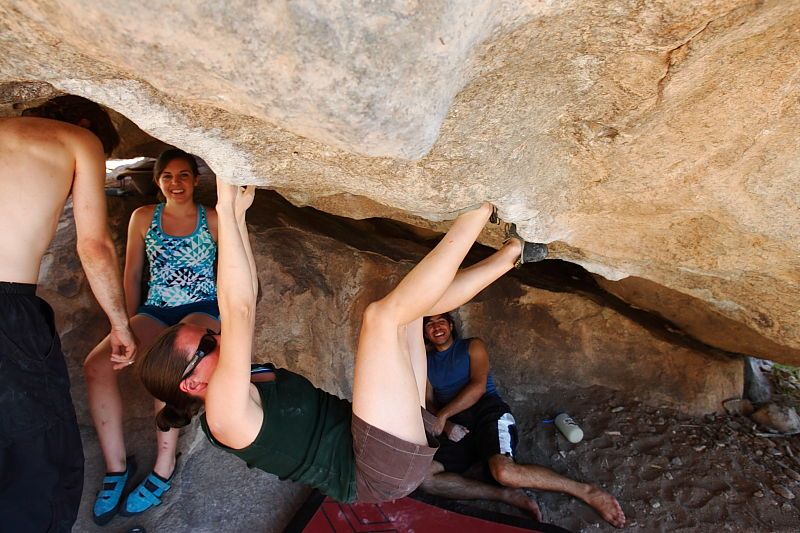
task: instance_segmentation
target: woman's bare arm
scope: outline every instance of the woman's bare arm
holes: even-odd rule
[[[255,186],[247,186],[244,190],[240,190],[236,201],[235,214],[241,237],[250,266],[253,293],[257,298],[258,292],[258,275],[252,250],[247,226],[245,217],[247,209],[251,206],[254,199],[255,190]]]
[[[205,403],[208,423],[215,437],[227,445],[236,448],[246,447],[255,439],[263,421],[263,412],[250,396],[250,366],[253,342],[256,294],[255,268],[246,231],[242,233],[246,209],[253,200],[244,198],[240,188],[218,180],[218,201],[216,209],[218,221],[219,260],[217,281],[218,289],[218,299],[222,329],[219,360],[209,383]]]
[[[127,313],[129,317],[134,316],[141,302],[141,285],[145,256],[144,233],[153,212],[153,206],[145,206],[134,211],[129,222],[123,281]]]

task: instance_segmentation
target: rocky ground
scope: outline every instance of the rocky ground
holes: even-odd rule
[[[545,464],[570,477],[599,484],[617,496],[628,518],[628,528],[650,531],[796,531],[800,522],[800,437],[769,436],[746,417],[730,415],[710,415],[700,418],[687,417],[671,409],[647,406],[614,392],[594,388],[513,401],[522,431],[520,460]],[[534,494],[547,521],[574,531],[613,531],[587,506],[565,496],[552,494]],[[587,434],[582,442],[572,446],[550,425],[539,421],[560,409],[567,409]]]

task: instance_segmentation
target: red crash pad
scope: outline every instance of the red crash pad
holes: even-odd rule
[[[396,501],[379,504],[343,504],[329,498],[325,498],[302,530],[305,533],[403,532],[426,533],[519,533],[525,531],[538,531],[543,533],[553,531],[552,526],[542,524],[543,528],[519,527],[454,512],[407,497]]]

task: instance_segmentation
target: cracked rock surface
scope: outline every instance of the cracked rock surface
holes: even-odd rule
[[[641,279],[660,288],[636,298],[636,305],[670,318],[689,306],[722,329],[695,328],[694,337],[714,346],[795,364],[800,363],[800,219],[798,126],[800,122],[800,2],[793,1],[702,0],[697,2],[571,1],[497,0],[478,3],[403,0],[333,4],[311,1],[261,3],[204,1],[190,3],[105,1],[13,0],[0,5],[0,95],[5,105],[53,90],[83,95],[115,109],[152,137],[199,154],[225,179],[276,187],[297,204],[316,205],[343,215],[437,218],[488,198],[530,240],[550,242],[555,257],[574,262],[612,282]]]

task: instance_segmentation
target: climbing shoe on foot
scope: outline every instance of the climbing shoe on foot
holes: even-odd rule
[[[154,472],[151,472],[128,496],[120,512],[122,516],[133,516],[144,512],[151,508],[161,504],[163,495],[171,488],[171,482],[172,476],[168,479],[163,478]]]
[[[136,463],[134,457],[131,456],[126,458],[126,468],[125,472],[109,472],[104,476],[102,488],[97,495],[93,510],[92,518],[96,524],[101,526],[107,524],[119,510],[125,495],[127,495],[132,478],[136,471]]]
[[[508,223],[505,228],[506,236],[505,243],[512,239],[518,240],[522,246],[521,252],[514,265],[518,269],[524,264],[542,261],[548,254],[548,248],[546,244],[542,243],[533,243],[525,241],[522,237],[517,234],[515,223]]]

